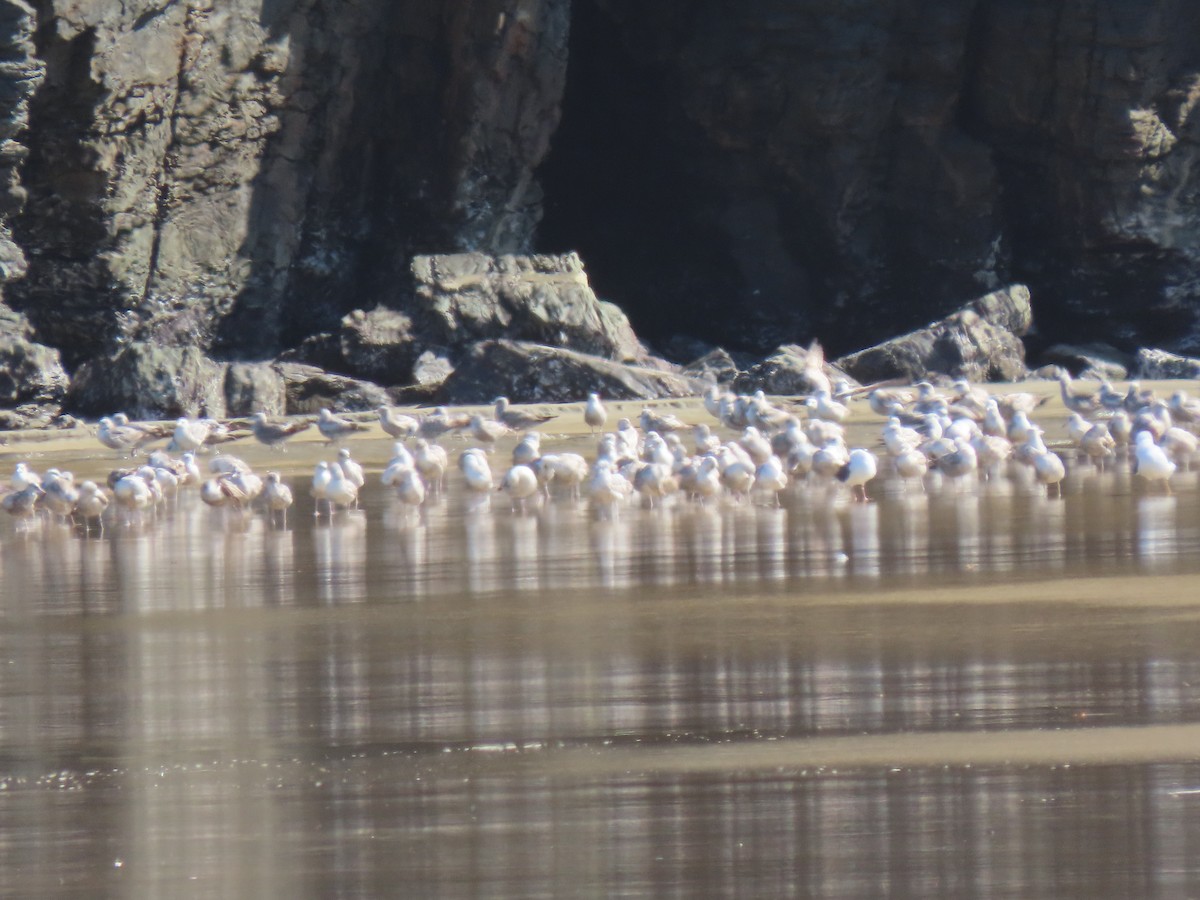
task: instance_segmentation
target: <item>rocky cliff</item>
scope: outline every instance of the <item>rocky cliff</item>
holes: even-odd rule
[[[1099,337],[1131,350],[1144,343],[1200,344],[1200,5],[1182,0],[763,0],[734,4],[705,0],[357,0],[0,0],[0,282],[6,304],[22,315],[22,339],[59,350],[69,372],[138,344],[195,348],[218,360],[268,360],[285,350],[335,341],[347,313],[381,307],[409,315],[420,300],[412,259],[427,252],[580,252],[598,296],[622,306],[640,336],[660,345],[681,334],[750,351],[819,336],[838,354],[914,328],[1004,283],[1028,283],[1043,339]]]

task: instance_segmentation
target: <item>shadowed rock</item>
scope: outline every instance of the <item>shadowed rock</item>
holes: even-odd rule
[[[1137,372],[1140,379],[1189,379],[1200,378],[1200,359],[1181,356],[1158,349],[1143,348],[1137,352]]]
[[[825,362],[819,348],[807,348],[791,344],[781,345],[773,354],[738,375],[734,382],[734,389],[741,393],[750,393],[759,390],[776,395],[792,395],[812,393],[818,386],[814,382],[812,373],[817,366],[834,386],[843,379],[853,387],[857,386],[853,378],[839,366]]]
[[[195,347],[164,347],[146,343],[133,343],[111,356],[87,362],[78,369],[71,383],[67,401],[69,408],[84,415],[100,416],[122,411],[135,418],[152,419],[202,416],[222,417],[226,414],[224,365],[211,360]]]
[[[1033,325],[1029,291],[1024,285],[1014,285],[982,297],[944,319],[924,328],[841,358],[835,363],[863,384],[895,378],[917,381],[933,372],[975,381],[1009,381],[1021,379],[1026,373],[1024,346],[1019,338]]]
[[[227,368],[224,386],[228,416],[248,416],[262,411],[269,416],[279,416],[285,414],[287,407],[287,396],[285,382],[277,367],[270,363],[232,363]]]
[[[563,402],[581,401],[594,391],[607,399],[622,400],[693,396],[704,390],[705,383],[680,374],[620,363],[570,350],[508,340],[490,340],[477,343],[444,384],[439,394],[439,401],[450,404],[486,403],[501,394],[518,403]]]
[[[1048,347],[1041,355],[1044,363],[1061,366],[1070,370],[1074,376],[1088,378],[1102,378],[1112,381],[1124,380],[1135,363],[1133,358],[1108,344],[1100,343],[1091,343],[1078,345],[1059,343]]]
[[[316,367],[293,363],[279,363],[277,367],[285,383],[287,404],[286,413],[290,415],[315,413],[324,407],[336,412],[364,411],[373,410],[392,402],[392,398],[385,389],[376,384],[324,371]]]
[[[580,258],[574,253],[558,256],[490,256],[474,253],[416,257],[411,265],[417,293],[413,303],[413,320],[427,339],[457,349],[479,340],[499,337],[543,343],[619,361],[636,361],[646,356],[624,313],[616,306],[598,299],[590,286]]]

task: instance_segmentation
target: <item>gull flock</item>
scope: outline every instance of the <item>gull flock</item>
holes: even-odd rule
[[[1059,380],[1068,444],[1047,445],[1039,419],[1044,397],[1022,392],[995,394],[961,380],[941,389],[926,381],[912,386],[852,390],[820,376],[810,396],[770,399],[761,393],[739,396],[714,386],[703,397],[711,422],[689,425],[669,413],[645,407],[636,419],[620,418],[608,432],[609,413],[598,394],[588,395],[582,415],[596,445],[591,458],[559,447],[539,431],[557,417],[511,406],[505,397],[496,398],[491,418],[440,407],[416,416],[381,406],[372,424],[321,410],[317,417],[272,422],[264,413],[233,423],[181,418],[172,425],[135,422],[120,413],[100,419],[95,435],[101,444],[134,464],[113,469],[102,484],[54,467],[38,474],[28,459],[17,462],[7,485],[0,487],[0,507],[26,531],[51,521],[102,535],[106,525],[145,526],[188,491],[232,522],[257,512],[284,529],[297,499],[278,471],[256,472],[225,445],[248,438],[283,454],[290,439],[315,427],[335,455],[318,463],[308,484],[298,487],[317,519],[359,508],[362,491],[382,490],[420,518],[446,495],[449,479],[456,479],[470,511],[487,510],[501,494],[515,515],[541,504],[570,501],[606,519],[629,507],[660,509],[680,504],[783,504],[798,494],[831,502],[870,502],[873,482],[884,478],[904,491],[969,490],[1006,478],[1059,498],[1069,467],[1091,467],[1100,472],[1126,469],[1145,483],[1146,490],[1170,493],[1173,474],[1190,467],[1198,446],[1200,403],[1179,390],[1165,401],[1133,382],[1122,392],[1106,382],[1087,390],[1064,373]],[[344,442],[374,432],[377,423],[392,449],[378,476],[369,478]],[[848,445],[846,427],[852,404],[864,401],[882,424],[867,446]],[[512,440],[511,458],[502,458],[498,446]]]

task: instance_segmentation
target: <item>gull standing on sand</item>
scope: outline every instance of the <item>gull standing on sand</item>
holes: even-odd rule
[[[1171,493],[1169,480],[1176,470],[1176,464],[1170,460],[1165,451],[1155,443],[1153,435],[1148,431],[1137,432],[1132,472],[1150,482],[1161,482],[1167,494]]]
[[[584,411],[584,420],[594,435],[598,429],[602,429],[607,421],[607,411],[598,394],[589,392]]]
[[[127,424],[122,424],[113,418],[104,417],[99,420],[97,433],[97,437],[107,448],[119,451],[124,455],[134,455],[142,445],[155,437],[143,430]]]
[[[272,423],[268,421],[265,412],[256,412],[252,419],[252,433],[259,442],[270,447],[283,449],[284,442],[291,437],[310,428],[312,424],[312,420],[301,420],[284,423]]]
[[[846,463],[838,470],[837,475],[838,480],[849,486],[853,500],[864,502],[868,499],[865,485],[877,476],[878,464],[874,454],[864,448],[855,448],[850,451]]]
[[[286,529],[287,521],[287,511],[293,504],[294,499],[291,489],[283,483],[278,472],[271,471],[267,473],[263,493],[273,523],[276,511],[282,514],[282,527]]]
[[[369,426],[340,417],[336,416],[327,408],[321,408],[318,413],[317,428],[329,443],[337,443],[354,433],[369,430]]]
[[[314,517],[320,516],[320,502],[325,500],[330,516],[332,516],[332,506],[329,501],[328,489],[332,476],[330,464],[325,461],[321,461],[316,464],[311,484],[311,493],[314,499]]]
[[[527,512],[526,500],[538,493],[540,486],[536,474],[531,467],[520,465],[515,465],[508,470],[501,482],[500,489],[507,494],[514,505],[519,504],[522,513]]]
[[[90,533],[90,522],[95,519],[99,525],[99,531],[103,535],[103,515],[109,504],[109,498],[99,486],[93,480],[86,480],[79,487],[79,497],[76,503],[75,512],[84,522],[85,533]]]
[[[470,417],[469,424],[472,436],[484,446],[488,453],[493,452],[495,443],[509,432],[509,428],[500,422],[492,420],[485,420],[482,415],[475,414]]]
[[[639,415],[639,423],[643,432],[656,432],[661,435],[671,433],[687,427],[678,417],[668,413],[658,413],[645,406]]]
[[[417,433],[419,438],[429,441],[436,441],[448,432],[460,430],[469,424],[469,417],[465,415],[451,415],[446,407],[440,406],[421,417]]]
[[[557,414],[546,414],[527,411],[510,409],[508,398],[501,396],[494,400],[494,418],[513,430],[524,430],[537,427],[557,418]]]
[[[414,417],[398,413],[386,405],[382,405],[377,408],[377,413],[381,427],[388,435],[396,439],[406,440],[416,436],[421,423]]]

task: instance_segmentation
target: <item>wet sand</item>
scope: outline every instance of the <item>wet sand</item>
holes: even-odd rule
[[[66,528],[24,535],[0,521],[0,867],[12,896],[525,896],[1120,897],[1200,895],[1200,655],[1200,474],[1180,473],[1174,496],[1148,495],[1128,473],[1073,472],[1064,501],[1003,482],[971,493],[903,493],[882,482],[867,505],[795,496],[783,507],[628,509],[615,521],[594,521],[582,503],[560,502],[521,516],[497,500],[490,512],[467,512],[459,484],[422,519],[403,514],[380,489],[364,491],[364,510],[314,520],[305,485],[312,463],[331,454],[313,431],[283,454],[246,442],[248,460],[290,473],[299,500],[288,528],[226,520],[187,496],[153,525],[84,538]],[[101,474],[123,461],[83,434],[0,447],[7,466],[21,458]],[[592,452],[580,406],[566,406],[547,442]],[[356,457],[378,469],[392,444],[378,429],[348,442]],[[691,421],[708,421],[699,400],[651,404]],[[858,403],[852,433],[871,443],[879,421]],[[1061,430],[1057,385],[1035,384],[1054,398],[1039,418]],[[609,414],[636,416],[643,404],[628,403]]]

